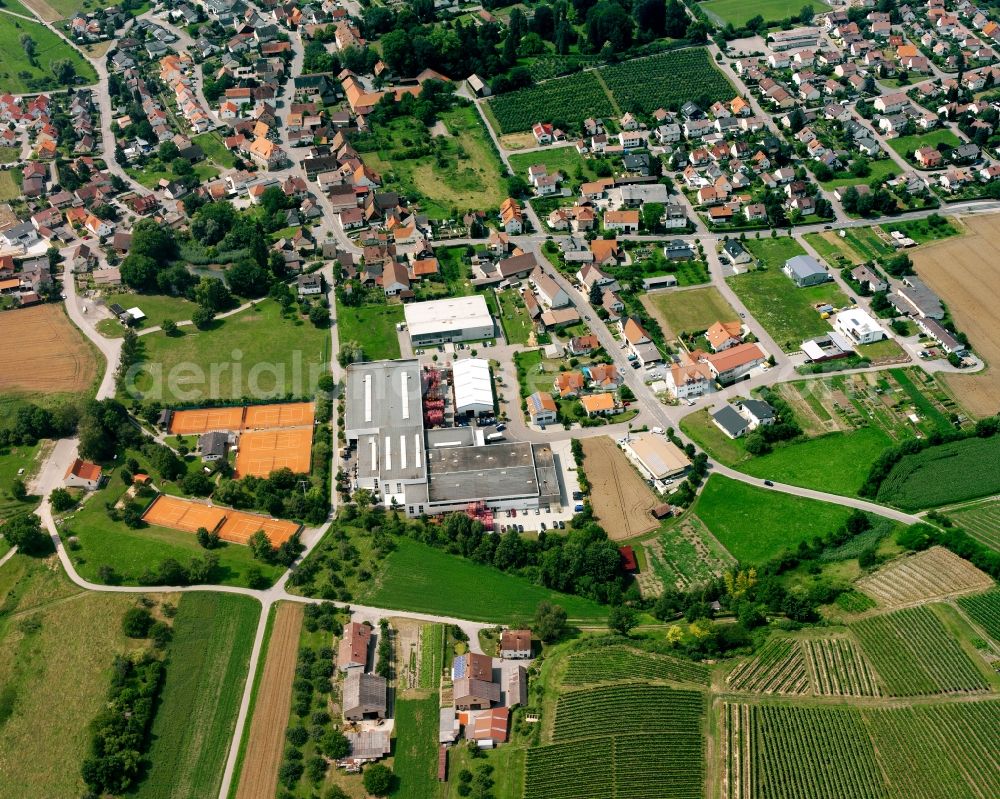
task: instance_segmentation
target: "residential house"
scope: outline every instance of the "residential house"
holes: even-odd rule
[[[610,392],[602,392],[600,393],[586,395],[580,398],[580,402],[588,417],[602,416],[606,416],[614,414],[618,408],[615,399],[614,394]]]
[[[739,321],[726,322],[716,321],[706,330],[705,337],[712,351],[717,352],[739,345],[743,338],[743,327]]]
[[[531,280],[540,299],[550,308],[562,308],[571,304],[569,296],[561,287],[556,280],[543,271],[540,266],[531,273]]]
[[[80,488],[92,491],[99,488],[103,473],[100,466],[91,462],[76,458],[66,471],[64,478],[64,486],[68,488]]]
[[[500,657],[505,660],[516,659],[527,659],[531,657],[532,647],[530,629],[519,629],[517,630],[505,630],[500,636]]]
[[[547,424],[554,423],[557,419],[557,407],[550,393],[546,392],[536,392],[529,396],[527,402],[529,418],[532,424],[543,426]]]
[[[755,343],[744,343],[713,354],[702,354],[698,359],[708,364],[716,380],[723,385],[728,385],[740,379],[755,367],[761,365],[767,360],[764,351]]]

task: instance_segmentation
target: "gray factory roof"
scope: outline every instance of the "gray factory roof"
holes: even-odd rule
[[[378,475],[383,480],[402,480],[421,479],[425,473],[423,432],[422,381],[417,360],[363,362],[349,365],[347,372],[345,407],[345,435],[349,441],[357,441],[359,477]]]
[[[429,502],[454,502],[535,496],[559,497],[558,480],[551,450],[546,444],[535,447],[528,443],[505,442],[486,446],[445,448],[427,451]]]

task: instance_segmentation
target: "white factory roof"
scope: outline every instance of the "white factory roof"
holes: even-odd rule
[[[477,358],[470,358],[456,361],[453,367],[453,377],[456,409],[460,411],[466,408],[482,406],[489,408],[493,407],[493,393],[491,375],[488,360]]]
[[[483,295],[473,295],[468,297],[450,298],[406,304],[404,308],[405,319],[411,336],[432,335],[436,332],[492,326],[493,322]]]

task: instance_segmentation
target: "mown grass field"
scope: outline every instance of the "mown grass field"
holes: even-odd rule
[[[341,348],[348,343],[353,342],[361,346],[365,360],[393,359],[401,357],[396,324],[404,320],[403,305],[373,305],[354,307],[345,306],[337,302],[337,324]]]
[[[192,141],[200,146],[208,158],[209,158],[221,167],[226,168],[232,168],[235,164],[235,159],[232,153],[227,150],[221,137],[217,132],[212,131],[192,137]]]
[[[69,553],[79,573],[86,579],[100,583],[100,568],[105,565],[110,566],[122,584],[138,585],[144,572],[155,568],[167,558],[173,558],[183,564],[206,553],[191,533],[152,526],[132,530],[121,522],[112,522],[107,515],[105,503],[116,503],[128,487],[113,473],[106,486],[93,494],[79,509],[71,511],[61,531],[63,537],[77,536],[79,548],[69,548]],[[225,544],[212,552],[219,556],[218,583],[228,585],[247,585],[247,573],[251,566],[257,566],[265,578],[272,582],[280,573],[280,568],[255,561],[248,547],[234,544]]]
[[[760,2],[747,3],[742,0],[708,0],[698,4],[709,16],[720,21],[724,24],[731,23],[737,28],[744,26],[746,22],[755,16],[760,15],[768,22],[779,21],[787,17],[798,15],[802,7],[798,0],[760,0]],[[820,0],[811,4],[817,16],[825,12],[830,7]]]
[[[109,294],[105,299],[108,305],[116,303],[125,308],[139,307],[147,317],[133,327],[137,332],[161,325],[167,319],[177,322],[191,319],[193,312],[198,308],[197,304],[182,297],[173,297],[162,295],[145,295],[127,293]],[[102,320],[99,326],[100,333],[108,337],[122,337],[126,329],[115,319]],[[187,332],[194,332],[196,328],[190,327]]]
[[[393,769],[399,780],[399,788],[391,795],[400,799],[424,799],[435,795],[438,787],[437,774],[437,749],[436,738],[438,723],[438,696],[436,692],[429,697],[420,699],[409,698],[396,700],[395,708],[395,728],[396,736]]]
[[[85,792],[79,769],[90,743],[88,724],[104,704],[109,684],[109,671],[114,655],[143,649],[147,642],[125,638],[121,630],[121,617],[135,602],[134,597],[83,592],[64,576],[54,556],[44,560],[16,555],[0,569],[0,768],[0,799],[39,797],[50,799],[75,799]]]
[[[16,199],[20,196],[20,188],[15,178],[12,170],[0,171],[0,201],[4,201]]]
[[[799,543],[832,532],[845,521],[850,512],[847,508],[753,486],[718,475],[712,475],[707,482],[694,508],[698,516],[726,549],[743,564],[759,564],[787,549],[794,549]]]
[[[940,143],[952,148],[958,147],[962,142],[950,129],[940,129],[932,131],[908,136],[902,136],[888,141],[890,147],[909,162],[916,165],[913,152],[923,146],[928,146],[936,149]]]
[[[594,620],[603,618],[607,613],[603,607],[589,600],[548,590],[525,580],[441,551],[408,538],[399,538],[393,551],[384,559],[381,574],[361,588],[357,601],[376,606],[455,616],[472,620],[502,622],[531,619],[539,601],[548,600],[565,607],[570,619]]]
[[[1000,435],[988,439],[972,438],[931,447],[919,453],[905,456],[899,461],[879,487],[877,500],[907,510],[915,510],[964,501],[1000,492]]]
[[[825,189],[830,190],[844,186],[870,185],[873,180],[882,180],[892,175],[898,175],[901,170],[897,164],[890,158],[869,161],[870,170],[869,174],[861,178],[856,177],[847,172],[841,177],[836,177],[826,181],[821,181],[820,185]]]
[[[527,344],[532,332],[533,327],[523,301],[516,289],[507,289],[494,295],[497,301],[497,315],[509,344]]]
[[[516,174],[526,179],[528,168],[537,164],[546,165],[549,175],[560,171],[572,185],[576,186],[582,181],[576,178],[578,171],[582,176],[582,180],[591,181],[598,177],[594,169],[595,161],[585,158],[577,152],[573,145],[548,148],[544,150],[530,153],[513,154],[509,156],[510,164]]]
[[[398,190],[420,205],[422,211],[435,219],[455,218],[452,209],[458,209],[460,213],[471,208],[497,208],[506,197],[502,165],[474,108],[469,106],[440,113],[440,121],[448,131],[446,136],[431,135],[416,119],[393,119],[383,130],[375,131],[357,145],[366,163],[383,177],[385,187]]]
[[[740,465],[740,470],[752,475],[780,482],[832,493],[855,496],[866,478],[870,465],[877,456],[893,442],[879,428],[863,428],[849,433],[833,433],[809,440],[778,447],[768,454],[754,458]]]
[[[12,485],[15,480],[21,480],[27,483],[38,467],[38,458],[41,444],[32,445],[19,445],[0,450],[0,521],[17,513],[29,511],[35,507],[35,501],[29,497],[27,501],[21,501],[14,498],[11,493]],[[24,474],[18,475],[20,469],[24,469]]]
[[[682,292],[672,291],[645,295],[642,302],[647,308],[651,306],[667,338],[671,338],[685,331],[705,330],[716,321],[735,321],[739,319],[738,315],[715,287],[689,289]]]
[[[181,334],[173,338],[157,334],[141,337],[143,369],[132,388],[126,387],[126,392],[136,391],[150,399],[158,399],[165,403],[214,398],[235,399],[249,394],[256,397],[293,395],[302,396],[315,394],[315,383],[324,372],[329,355],[329,332],[299,318],[293,320],[284,317],[278,304],[271,300],[264,300],[255,307],[215,322],[209,330],[201,331],[192,326],[181,328]],[[162,377],[157,386],[156,372]]]
[[[68,59],[73,65],[77,73],[87,85],[96,82],[97,76],[93,67],[78,51],[53,32],[41,24],[16,18],[8,14],[0,14],[0,51],[4,54],[0,64],[0,83],[6,91],[17,94],[27,92],[58,88],[50,66],[56,60]],[[30,61],[20,41],[21,35],[29,35],[35,44],[34,62]]]
[[[134,795],[139,799],[182,799],[217,796],[221,782],[223,769],[247,675],[250,653],[260,611],[259,603],[246,596],[195,592],[182,595],[173,625],[174,638],[169,648],[166,679],[152,731],[152,744],[149,754],[152,765],[148,775]]]
[[[805,254],[803,249],[792,239],[786,238],[749,240],[746,247],[767,267],[728,278],[728,282],[750,312],[767,330],[785,352],[797,350],[802,340],[825,333],[831,328],[814,308],[816,304],[828,304],[842,308],[846,303],[846,298],[834,282],[800,288],[782,271],[785,261],[793,256]]]

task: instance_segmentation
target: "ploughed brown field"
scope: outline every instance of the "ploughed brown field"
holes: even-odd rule
[[[44,304],[0,313],[0,340],[7,344],[0,349],[0,392],[71,393],[89,389],[98,371],[95,356],[80,331],[75,328],[60,305]]]
[[[966,333],[973,348],[987,363],[986,371],[970,374],[941,374],[942,378],[955,394],[957,399],[969,412],[978,417],[994,414],[1000,411],[1000,337],[996,334],[1000,326],[1000,213],[961,218],[967,230],[964,235],[922,247],[912,254],[917,273],[945,302],[958,329]]]
[[[243,764],[235,799],[251,799],[274,796],[277,788],[278,774],[285,746],[285,731],[291,705],[293,682],[303,615],[303,605],[297,603],[283,602],[278,604],[249,731]]]
[[[606,436],[581,439],[585,456],[584,469],[591,486],[590,499],[595,515],[612,540],[624,540],[655,529],[658,525],[649,512],[659,501],[612,439]]]

